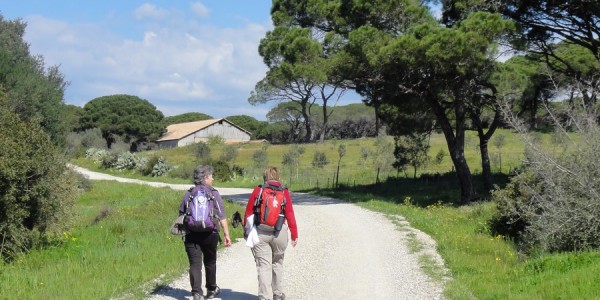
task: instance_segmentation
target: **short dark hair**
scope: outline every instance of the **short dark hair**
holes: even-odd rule
[[[194,169],[193,180],[194,184],[198,185],[201,184],[205,183],[205,178],[213,174],[213,170],[212,166],[208,165],[199,165]]]

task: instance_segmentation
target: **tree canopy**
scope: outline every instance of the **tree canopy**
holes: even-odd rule
[[[554,56],[554,44],[562,41],[581,46],[589,50],[596,59],[600,61],[600,2],[593,0],[570,1],[566,0],[501,0],[500,12],[516,21],[521,29],[524,37],[529,45],[529,50],[549,56]]]
[[[440,24],[422,2],[407,0],[340,1],[307,0],[301,1],[282,0],[273,2],[272,15],[276,27],[274,31],[284,28],[290,30],[309,29],[314,43],[319,43],[328,58],[344,58],[339,60],[329,59],[331,72],[342,80],[337,81],[353,88],[365,98],[365,102],[378,108],[382,103],[396,106],[401,110],[411,101],[421,101],[421,105],[414,106],[429,111],[446,137],[451,158],[454,162],[461,185],[461,197],[465,202],[477,198],[473,185],[470,170],[464,158],[464,136],[469,120],[479,124],[483,165],[487,164],[487,142],[495,130],[493,126],[486,132],[477,118],[483,110],[492,109],[496,115],[493,123],[495,127],[500,113],[494,103],[494,90],[489,81],[496,66],[494,59],[498,40],[511,30],[511,24],[498,15],[484,12],[474,12],[451,26]]]
[[[26,24],[20,20],[5,20],[0,14],[0,89],[4,90],[8,99],[7,106],[21,118],[35,123],[41,126],[55,144],[60,145],[64,144],[68,126],[64,108],[64,90],[67,84],[57,66],[45,67],[43,57],[30,54],[28,44],[23,40]]]
[[[109,148],[114,141],[116,136],[122,136],[126,142],[130,142],[133,145],[131,150],[135,150],[137,143],[156,140],[164,133],[165,127],[162,122],[163,118],[162,112],[158,111],[154,105],[147,101],[136,96],[126,95],[115,95],[99,97],[88,102],[84,107],[84,113],[81,119],[82,129],[95,128],[100,128]]]
[[[251,116],[243,115],[232,115],[225,118],[237,126],[249,131],[254,139],[261,138],[264,136],[264,132],[269,123],[263,121],[259,121]]]
[[[0,250],[0,257],[6,260],[11,260],[18,252],[26,251],[34,247],[44,246],[42,241],[52,241],[52,236],[57,236],[68,224],[68,215],[77,193],[74,175],[67,168],[65,159],[61,149],[50,141],[43,129],[36,123],[22,120],[19,116],[7,108],[7,100],[3,92],[0,92],[0,158],[0,239],[2,243]]]
[[[179,114],[181,115],[170,116],[164,117],[163,122],[165,126],[165,127],[169,125],[181,123],[191,122],[204,120],[213,119],[213,117],[209,115],[203,113],[197,112],[188,112],[190,113]]]

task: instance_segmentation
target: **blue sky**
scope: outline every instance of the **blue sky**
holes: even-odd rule
[[[256,82],[263,78],[266,69],[257,50],[259,41],[272,26],[270,15],[271,0],[218,0],[188,1],[156,0],[152,1],[120,0],[87,1],[77,0],[0,0],[0,14],[6,19],[13,20],[19,18],[27,23],[25,39],[30,45],[30,54],[43,56],[46,66],[58,65],[69,84],[66,89],[65,103],[81,106],[97,97],[115,94],[130,94],[148,100],[167,116],[190,112],[202,112],[217,118],[243,114],[262,120],[275,103],[253,106],[246,101]],[[353,95],[339,101],[340,105],[359,102],[358,96]]]

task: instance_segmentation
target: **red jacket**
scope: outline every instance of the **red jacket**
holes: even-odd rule
[[[291,233],[292,240],[296,240],[298,237],[297,225],[293,208],[292,199],[288,190],[289,189],[284,189],[284,195],[286,199],[285,212],[286,221]],[[254,201],[260,192],[260,186],[254,187],[254,189],[248,201],[245,212],[243,220],[245,226],[246,220],[249,216],[253,215]],[[281,186],[281,183],[277,181],[272,180],[267,183],[277,186]]]

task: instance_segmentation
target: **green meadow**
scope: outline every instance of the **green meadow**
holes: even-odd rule
[[[460,206],[455,203],[459,194],[448,154],[440,161],[430,163],[417,171],[417,178],[413,180],[412,171],[398,174],[393,170],[379,173],[380,184],[376,184],[377,170],[372,160],[361,156],[364,148],[376,153],[376,139],[326,141],[322,144],[302,144],[305,150],[297,167],[282,167],[284,180],[293,191],[303,191],[347,200],[367,209],[385,213],[390,216],[403,216],[414,227],[430,235],[437,243],[437,248],[448,269],[445,294],[448,299],[600,299],[600,252],[595,251],[576,253],[540,254],[525,256],[516,251],[511,241],[491,234],[489,221],[495,213],[495,204],[485,201]],[[181,191],[112,182],[99,181],[79,198],[72,228],[63,234],[63,242],[50,248],[31,251],[14,262],[1,267],[0,292],[12,299],[139,298],[182,274],[188,264],[180,240],[169,234],[168,227],[175,216],[174,210],[181,198]],[[229,182],[215,182],[215,186],[250,187],[260,182],[260,168],[254,167],[253,153],[261,148],[267,151],[270,165],[281,166],[282,156],[294,145],[266,145],[259,142],[241,145],[234,163],[244,168],[247,173]],[[496,148],[492,139],[489,150],[496,183],[501,186],[506,182],[509,170],[518,166],[523,157],[523,146],[512,132],[502,129],[503,143]],[[169,164],[191,168],[196,164],[192,146],[141,153],[148,156],[157,155],[165,157]],[[99,171],[117,175],[155,181],[191,183],[185,179],[168,176],[152,178],[142,176],[132,171],[103,170],[86,160],[77,158],[73,163]],[[480,160],[475,134],[467,138],[467,159],[479,187]],[[441,151],[446,151],[442,135],[434,135],[431,139],[430,157],[434,157]],[[325,152],[331,163],[322,169],[313,167],[311,161],[315,151]],[[337,148],[343,144],[347,150],[340,162],[340,187],[332,187],[338,160]],[[434,279],[441,280],[445,277],[423,259],[424,268]],[[211,156],[216,159],[224,145],[211,146]],[[539,138],[551,144],[551,134],[540,134]],[[242,209],[236,204],[227,202],[229,211]],[[242,234],[239,228],[231,231],[234,239]],[[430,175],[441,174],[433,180]]]
[[[165,188],[157,188],[135,184],[118,183],[114,181],[94,181],[92,189],[81,196],[76,205],[72,228],[62,233],[62,242],[50,248],[35,250],[19,257],[12,263],[0,266],[0,283],[1,299],[104,299],[121,297],[126,299],[139,298],[158,287],[180,276],[187,270],[187,259],[181,238],[170,234],[169,229],[170,224],[177,215],[177,208],[184,192]],[[239,205],[225,201],[227,211],[240,210]],[[232,239],[240,238],[242,233],[240,228],[235,229],[231,228]]]

